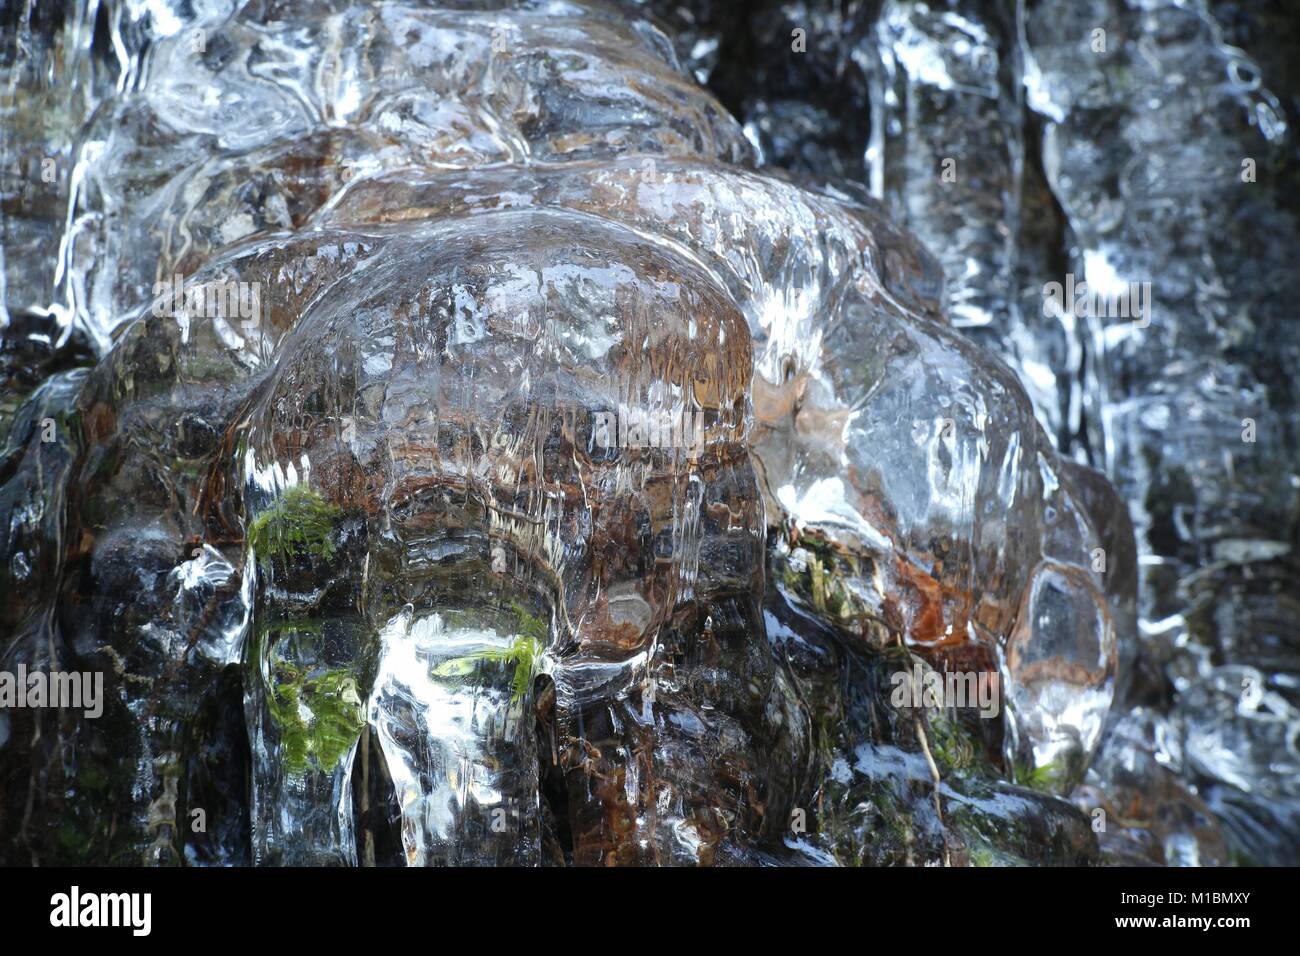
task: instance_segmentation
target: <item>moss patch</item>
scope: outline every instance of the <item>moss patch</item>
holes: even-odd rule
[[[505,648],[486,648],[472,654],[446,661],[435,668],[433,673],[440,677],[468,677],[485,664],[513,668],[511,703],[521,700],[529,687],[545,648],[544,644],[534,636],[526,634],[517,637]]]
[[[260,561],[276,558],[287,563],[295,554],[304,553],[328,560],[333,557],[335,550],[333,538],[335,525],[341,514],[341,509],[323,498],[319,493],[303,484],[288,489],[268,508],[257,514],[248,529],[247,540]]]
[[[298,775],[310,768],[328,772],[335,768],[355,742],[365,722],[355,676],[347,669],[328,670],[316,676],[309,676],[307,671],[284,662],[276,663],[268,707],[280,733],[286,769]]]

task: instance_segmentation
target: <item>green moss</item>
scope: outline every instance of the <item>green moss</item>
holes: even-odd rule
[[[319,617],[295,617],[288,620],[281,620],[274,623],[261,623],[257,629],[258,647],[265,646],[269,640],[273,645],[275,639],[283,635],[306,635],[316,637],[323,635],[324,627],[324,619]]]
[[[440,677],[469,677],[485,664],[513,668],[512,685],[512,703],[521,700],[529,687],[545,648],[544,643],[529,633],[517,637],[505,648],[487,648],[469,655],[446,661],[435,668],[433,673]]]
[[[288,489],[268,508],[257,514],[248,529],[248,541],[258,559],[264,561],[275,557],[286,563],[297,553],[305,553],[327,560],[333,557],[335,549],[333,538],[335,524],[341,513],[341,509],[323,498],[319,493],[304,485],[297,485]]]
[[[839,736],[841,716],[828,708],[823,708],[817,713],[814,719],[814,737],[818,754],[825,767],[829,768],[834,762],[836,754],[836,746]]]
[[[537,616],[531,613],[521,604],[517,601],[512,601],[511,606],[519,620],[519,630],[524,636],[529,637],[541,644],[545,645],[549,630],[547,623]]]
[[[1229,865],[1237,867],[1256,867],[1260,865],[1258,860],[1249,851],[1239,847],[1229,846]]]
[[[911,825],[911,812],[886,781],[874,780],[864,784],[860,783],[852,789],[850,798],[854,803],[854,810],[841,820],[833,815],[826,822],[826,833],[836,859],[842,866],[878,866],[903,865],[908,859],[910,849],[917,841]]]
[[[960,721],[940,712],[930,718],[927,736],[931,752],[942,774],[946,775],[966,772],[979,767],[980,746]]]
[[[972,866],[984,868],[997,866],[997,862],[992,852],[987,846],[977,845],[973,845],[968,848],[970,862]]]
[[[1013,782],[1020,786],[1047,793],[1054,793],[1057,779],[1061,771],[1057,764],[1053,763],[1046,764],[1040,767],[1033,767],[1026,763],[1017,763],[1013,768]]]
[[[782,568],[782,579],[788,590],[810,604],[817,610],[841,621],[848,621],[857,613],[852,596],[842,579],[842,575],[856,573],[856,568],[841,568],[844,560],[827,545],[808,536],[800,543],[807,556],[806,567],[802,572],[794,570],[788,562]]]
[[[286,769],[297,775],[311,768],[328,772],[348,753],[364,725],[363,706],[358,693],[355,676],[347,669],[328,670],[317,676],[309,676],[307,671],[284,662],[276,663],[268,706],[280,733]]]
[[[509,629],[517,634],[505,648],[487,648],[474,653],[446,661],[436,667],[433,672],[436,677],[468,679],[486,665],[512,669],[512,704],[523,698],[538,670],[538,665],[547,643],[550,628],[543,619],[532,613],[519,601],[512,601],[510,606],[511,618]],[[454,612],[447,619],[467,627],[478,622],[467,615]]]
[[[961,836],[966,841],[969,862],[972,867],[988,868],[1001,867],[1022,867],[1031,865],[1030,861],[1014,853],[1006,851],[984,841],[981,837],[968,831],[962,831]]]

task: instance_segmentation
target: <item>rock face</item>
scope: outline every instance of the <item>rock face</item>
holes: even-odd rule
[[[6,421],[0,500],[7,517],[0,546],[6,666],[104,674],[104,714],[21,708],[0,713],[0,856],[7,862],[370,864],[1087,863],[1100,852],[1087,815],[1065,800],[1095,756],[1132,642],[1136,560],[1126,509],[1102,476],[1058,456],[1015,372],[948,324],[939,263],[858,190],[760,169],[738,123],[685,75],[659,27],[599,4],[501,4],[488,11],[390,2],[261,4],[152,35],[129,90],[105,100],[80,136],[81,178],[61,288],[65,320],[102,352],[94,367],[52,375]]]

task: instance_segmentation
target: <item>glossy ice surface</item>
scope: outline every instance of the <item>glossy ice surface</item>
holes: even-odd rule
[[[741,124],[681,65],[672,34],[636,4],[323,2],[168,4],[79,5],[56,29],[19,15],[5,118],[5,387],[0,414],[0,610],[4,667],[104,672],[103,716],[67,709],[0,710],[0,858],[14,862],[350,864],[1092,863],[1105,848],[1181,863],[1227,858],[1217,818],[1296,799],[1295,703],[1271,671],[1186,656],[1191,632],[1153,621],[1153,566],[1166,561],[1149,493],[1172,463],[1195,470],[1177,526],[1231,569],[1290,555],[1229,524],[1245,511],[1205,463],[1219,417],[1175,435],[1151,416],[1179,406],[1167,369],[1183,352],[1129,354],[1101,327],[1104,362],[1076,395],[1080,329],[1026,318],[1018,234],[1023,189],[1022,75],[1039,77],[1031,106],[1052,96],[1050,188],[1059,198],[1078,186],[1091,127],[1031,53],[1035,22],[1022,11],[1003,22],[891,2],[852,49],[883,107],[861,121],[871,162],[768,165],[764,140],[802,107],[752,104],[764,128]],[[950,131],[996,170],[950,191],[920,171]],[[1269,476],[1250,521],[1269,516],[1295,482],[1247,450],[1227,468]],[[1094,427],[1121,489],[1057,449]],[[1081,200],[1080,255],[1116,264],[1111,222],[1092,231]],[[1135,709],[1155,670],[1183,692],[1168,713]],[[1135,837],[1125,799],[1184,808]],[[968,675],[970,699],[899,695]],[[1220,574],[1189,550],[1174,575]],[[865,187],[874,187],[916,232],[898,226]],[[1190,386],[1218,396],[1217,378],[1187,372]],[[1095,809],[1115,818],[1098,845]],[[1260,594],[1249,575],[1231,599]]]

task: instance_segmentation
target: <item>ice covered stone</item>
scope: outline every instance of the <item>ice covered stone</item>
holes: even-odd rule
[[[1296,273],[1289,260],[1296,245],[1295,148],[1294,24],[1270,3],[1034,2],[1007,8],[968,2],[866,4],[756,3],[745,30],[728,30],[724,4],[651,4],[682,28],[678,51],[738,113],[766,158],[808,175],[861,177],[942,258],[950,302],[973,307],[977,323],[964,332],[996,350],[1018,373],[1052,442],[1070,456],[1104,468],[1133,512],[1141,554],[1142,648],[1131,642],[1140,592],[1114,575],[1104,578],[1122,657],[1117,695],[1168,712],[1177,695],[1206,680],[1220,664],[1255,664],[1295,704],[1295,449]],[[1294,834],[1297,809],[1286,797],[1263,802],[1241,789],[1222,804],[1229,815],[1265,832],[1268,819]],[[1048,293],[1052,282],[1093,290],[1075,307],[1059,308]],[[1111,567],[1117,554],[1127,582],[1137,558],[1113,542],[1101,545]],[[809,56],[788,52],[792,28],[805,27]],[[843,117],[870,118],[870,151]],[[1257,763],[1253,791],[1265,790],[1274,768]]]
[[[751,147],[716,101],[672,67],[662,34],[646,22],[630,21],[600,6],[517,3],[508,11],[446,9],[399,3],[341,5],[314,0],[291,8],[272,5],[236,16],[219,7],[184,20],[184,28],[150,36],[147,78],[96,116],[81,133],[79,149],[84,175],[76,201],[77,228],[57,295],[83,329],[102,346],[130,309],[149,299],[154,282],[178,272],[192,274],[212,252],[262,231],[296,228],[352,177],[410,164],[439,168],[606,158],[627,152],[645,156],[699,156],[743,163]]]
[[[857,188],[756,171],[739,125],[681,73],[659,31],[597,5],[517,3],[486,12],[393,3],[277,5],[185,16],[182,29],[148,37],[147,70],[98,112],[79,137],[82,173],[59,294],[104,355],[93,370],[54,380],[15,413],[0,496],[46,504],[4,547],[7,568],[42,567],[12,653],[36,663],[47,648],[111,675],[104,723],[62,717],[60,750],[19,728],[3,742],[5,808],[28,804],[32,828],[6,836],[5,852],[39,861],[333,863],[1091,862],[1096,853],[1082,813],[1004,778],[1038,785],[1058,762],[1067,782],[1083,771],[1114,693],[1117,632],[1109,604],[1131,594],[1124,525],[1099,478],[1058,459],[1015,372],[947,325],[937,263]],[[912,668],[969,672],[1005,695],[1007,710],[884,703],[892,676]],[[35,428],[56,396],[69,425],[60,445],[39,449]],[[114,808],[108,833],[87,810]],[[211,821],[202,833],[186,825],[195,809]]]
[[[361,586],[366,618],[380,643],[353,671],[380,674],[370,705],[381,747],[398,786],[411,863],[439,853],[475,860],[474,832],[490,843],[505,843],[486,824],[498,807],[536,830],[539,796],[531,722],[512,712],[532,700],[533,684],[525,679],[495,715],[487,691],[446,691],[438,677],[455,677],[455,659],[506,656],[517,671],[519,651],[553,681],[560,747],[582,746],[564,761],[596,759],[577,722],[599,718],[591,710],[655,677],[658,649],[677,606],[705,603],[718,591],[751,591],[759,581],[762,510],[745,449],[751,348],[742,317],[721,288],[694,264],[617,226],[553,210],[505,210],[482,216],[469,231],[458,221],[414,222],[380,261],[339,282],[302,316],[279,358],[272,386],[248,415],[248,448],[239,454],[252,513],[271,513],[296,488],[283,477],[296,473],[323,507],[356,513],[364,581],[340,577],[343,545],[318,555],[319,571],[278,584],[275,568],[259,617],[290,617],[328,600],[329,589]],[[615,789],[595,802],[594,832],[574,832],[575,857],[642,845],[624,830],[666,791],[628,792]],[[526,607],[537,633],[486,631],[474,643],[458,616],[471,612],[456,577],[488,575],[492,604]],[[633,742],[613,726],[605,775],[634,774]],[[515,784],[476,784],[489,757]],[[688,841],[703,853],[726,831],[713,821],[710,837]],[[668,677],[655,707],[670,708],[675,681]],[[332,794],[345,792],[346,767],[335,766]],[[605,815],[626,813],[616,835],[606,833]],[[459,756],[450,768],[426,756],[446,750]],[[655,735],[662,743],[674,735],[674,724],[664,722]],[[272,789],[269,826],[283,817]],[[279,767],[284,756],[272,750],[264,758]]]
[[[1084,772],[1099,741],[1114,689],[1116,662],[1116,635],[1104,598],[1084,571],[1046,560],[1035,571],[1025,593],[1006,651],[1008,705],[1013,718],[1009,748],[1015,760],[1020,746],[1026,746],[1031,772],[1050,778],[1055,787],[1066,793]]]

